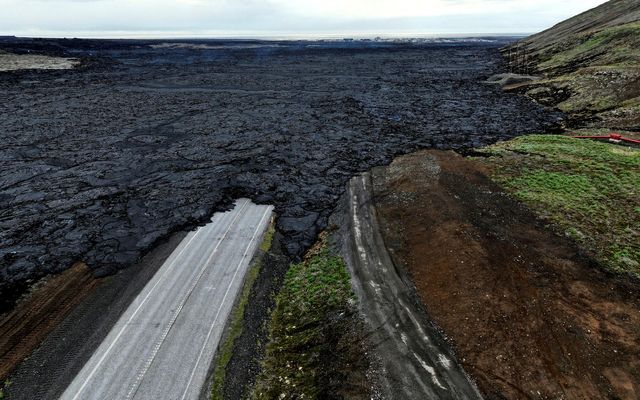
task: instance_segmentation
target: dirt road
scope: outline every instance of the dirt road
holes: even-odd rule
[[[372,191],[369,173],[354,178],[350,181],[344,204],[348,216],[343,228],[343,255],[352,275],[352,283],[369,330],[369,341],[382,364],[381,387],[385,399],[482,399],[481,395],[464,371],[434,325],[428,319],[416,296],[414,288],[404,271],[392,262],[380,233],[375,209],[371,199]]]

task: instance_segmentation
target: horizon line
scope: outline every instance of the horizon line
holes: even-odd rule
[[[533,34],[536,32],[425,32],[421,33],[413,32],[370,33],[366,32],[323,33],[271,32],[222,33],[222,32],[199,33],[172,31],[168,32],[156,31],[134,32],[136,31],[97,31],[81,34],[72,34],[51,31],[39,34],[35,32],[8,33],[0,32],[0,37],[12,37],[26,39],[71,39],[104,40],[236,40],[340,40],[348,39],[357,40],[371,40],[380,39],[384,40],[399,39],[453,39],[476,38],[525,37]]]

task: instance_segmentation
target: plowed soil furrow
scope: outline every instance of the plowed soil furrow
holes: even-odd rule
[[[94,278],[86,265],[82,263],[76,263],[73,267],[56,276],[46,279],[11,312],[4,314],[0,320],[0,381],[4,380],[9,372],[35,349],[51,330],[66,316],[68,312],[100,283],[99,279]]]

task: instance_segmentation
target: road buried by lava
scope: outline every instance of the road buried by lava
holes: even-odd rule
[[[299,258],[325,224],[349,177],[375,166],[389,163],[394,156],[420,148],[459,149],[484,145],[520,134],[550,131],[559,118],[524,97],[504,93],[498,88],[481,82],[501,68],[500,41],[406,44],[381,43],[243,42],[198,41],[198,46],[161,45],[157,42],[50,40],[37,42],[37,51],[82,59],[80,69],[61,71],[0,72],[2,143],[0,147],[0,269],[2,309],[7,309],[30,282],[44,274],[59,272],[82,260],[99,276],[129,265],[173,232],[205,222],[214,212],[228,208],[234,198],[245,196],[260,204],[274,204],[279,217],[277,226],[289,256]],[[34,41],[0,41],[0,49],[16,51],[35,46]]]

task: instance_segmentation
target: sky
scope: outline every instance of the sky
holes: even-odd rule
[[[525,34],[541,31],[567,18],[606,2],[602,0],[0,0],[0,35],[59,37],[325,37],[419,36],[461,34]]]

